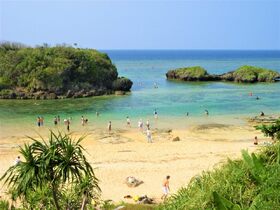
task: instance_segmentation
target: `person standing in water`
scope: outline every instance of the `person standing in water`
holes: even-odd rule
[[[165,200],[167,197],[170,191],[169,182],[170,176],[168,176],[170,175],[166,176],[166,178],[163,182],[163,187],[162,185],[163,192],[163,196],[162,194],[161,199]]]
[[[158,119],[158,113],[156,109],[154,111],[154,118],[157,119]]]
[[[83,116],[81,118],[81,123],[83,127],[85,124],[85,120]]]
[[[96,116],[99,117],[99,112],[96,111]]]
[[[207,116],[209,115],[209,111],[207,110],[205,110],[206,117]]]
[[[43,126],[44,122],[44,119],[42,115],[40,118],[40,126]]]
[[[58,120],[56,116],[55,115],[54,122],[55,127],[58,123]]]
[[[39,128],[41,124],[40,120],[41,122],[39,115],[37,118],[37,124]]]
[[[57,118],[57,122],[60,123],[60,116],[58,114]]]

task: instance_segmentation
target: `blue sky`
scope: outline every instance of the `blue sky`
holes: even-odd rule
[[[16,41],[31,45],[46,43],[53,44],[69,43],[67,44],[77,43],[81,47],[86,47],[100,49],[276,49],[280,50],[280,0],[264,0],[260,1],[250,0],[222,0],[218,1],[208,0],[185,1],[181,0],[144,0],[140,1],[132,0],[110,0],[78,0],[74,1],[36,0],[31,1],[19,0],[0,0],[0,40]]]

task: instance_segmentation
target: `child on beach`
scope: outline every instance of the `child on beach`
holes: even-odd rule
[[[170,176],[168,176],[170,175],[166,176],[166,178],[163,182],[163,194],[161,198],[161,199],[165,200],[166,199],[168,195],[170,190],[169,183]]]
[[[254,145],[258,145],[258,140],[257,136],[255,136],[254,141]]]

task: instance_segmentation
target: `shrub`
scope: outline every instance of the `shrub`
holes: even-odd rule
[[[124,77],[121,77],[117,79],[113,82],[112,86],[113,90],[128,91],[131,89],[133,82],[130,80]]]

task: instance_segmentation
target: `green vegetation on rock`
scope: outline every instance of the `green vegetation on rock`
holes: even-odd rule
[[[195,81],[199,81],[203,80],[208,77],[208,75],[207,71],[203,68],[199,66],[193,66],[195,67],[178,68],[178,69],[167,71],[169,72],[165,75],[169,78],[182,80]]]
[[[62,96],[81,97],[106,94],[110,94],[115,90],[122,90],[129,91],[132,85],[131,81],[126,79],[127,82],[119,82],[117,69],[112,63],[107,54],[90,49],[78,49],[67,46],[48,47],[47,45],[39,46],[35,48],[27,47],[20,44],[12,43],[2,43],[0,46],[0,96],[4,97],[7,90],[11,90],[10,98],[56,98],[58,96]],[[56,96],[49,97],[49,93],[54,93]],[[113,89],[113,83],[119,83]],[[67,94],[70,90],[74,94]],[[123,77],[120,81],[124,81]]]
[[[250,66],[243,66],[234,71],[233,74],[234,80],[237,82],[251,82],[249,83],[256,82],[274,82],[275,80],[275,78],[279,77],[279,73],[268,69],[258,67]]]
[[[166,77],[169,79],[173,79],[187,81],[229,81],[245,83],[264,82],[273,82],[280,78],[280,73],[279,73],[275,71],[263,68],[251,66],[243,66],[234,71],[233,71],[219,75],[213,75],[209,74],[206,70],[201,67],[197,66],[194,67],[180,68],[173,70],[171,70],[166,73]]]

